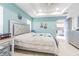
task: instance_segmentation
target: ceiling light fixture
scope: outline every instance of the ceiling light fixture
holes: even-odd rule
[[[58,9],[60,8],[56,8],[56,11],[60,10]]]
[[[59,12],[55,12],[51,13],[51,15],[59,15],[61,13]]]
[[[40,9],[37,11],[42,12],[42,10]]]
[[[39,13],[36,15],[45,15],[45,13]]]
[[[37,12],[35,11],[32,13],[37,14]]]

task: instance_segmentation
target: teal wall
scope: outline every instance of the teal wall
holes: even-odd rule
[[[54,36],[56,33],[56,28],[57,30],[56,25],[56,20],[61,20],[62,18],[62,20],[66,18],[66,16],[58,16],[56,17],[45,17],[33,18],[32,23],[32,30],[34,30],[39,33],[52,33]],[[40,28],[40,24],[44,22],[46,22],[48,24],[48,28],[46,29]]]
[[[24,23],[27,23],[27,19],[31,20],[32,22],[32,30],[35,30],[37,32],[50,33],[54,34],[52,35],[56,34],[56,20],[60,19],[64,19],[67,17],[63,16],[51,17],[41,17],[33,18],[22,10],[17,6],[15,4],[11,3],[4,3],[2,4],[1,2],[0,6],[1,4],[4,8],[4,9],[3,13],[4,11],[3,18],[3,31],[4,33],[8,33],[9,31],[9,25],[8,21],[11,20],[13,20]],[[48,28],[46,29],[44,29],[40,28],[40,23],[42,22],[46,22],[48,24]],[[22,20],[19,20],[18,17],[19,13],[22,17]]]
[[[0,4],[1,5],[4,7],[3,14],[3,33],[8,33],[9,31],[9,20],[15,20],[15,21],[27,23],[27,19],[32,20],[32,17],[27,14],[22,10],[14,4],[12,3],[3,3],[5,4]],[[18,15],[21,15],[22,16],[22,20],[20,20],[18,19]]]

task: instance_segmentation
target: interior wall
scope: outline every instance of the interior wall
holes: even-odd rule
[[[77,28],[79,28],[78,23],[79,25],[78,19],[79,21],[79,11],[78,13],[79,9],[79,3],[73,3],[69,9],[67,11],[69,16],[72,17],[72,29],[73,29],[69,35],[68,37],[67,35],[68,39],[69,37],[68,42],[72,44],[78,48],[79,48],[79,38],[78,34],[79,36],[79,31],[76,31]]]
[[[14,4],[10,3],[3,3],[5,4],[0,4],[2,7],[3,5],[3,33],[8,33],[9,31],[9,20],[14,20],[18,22],[21,22],[24,23],[22,22],[27,23],[27,19],[32,20],[32,17],[31,17],[27,14],[24,12],[18,7]],[[22,20],[18,19],[18,15],[21,15],[22,17],[22,19],[20,19]]]
[[[28,19],[32,21],[32,26],[31,26],[33,31],[34,30],[37,32],[47,32],[51,33],[56,34],[56,20],[60,19],[64,19],[65,17],[64,16],[50,17],[41,17],[33,18],[31,17],[27,14],[14,4],[12,3],[3,3],[5,4],[0,4],[1,5],[4,7],[3,16],[3,31],[4,33],[8,33],[9,31],[9,22],[8,24],[9,20],[14,20],[18,22],[20,22],[24,23],[22,22],[27,23],[27,19]],[[40,22],[46,22],[48,24],[48,28],[46,29],[42,29],[38,26],[40,26]],[[18,17],[19,13],[22,17],[22,20],[19,20]]]
[[[32,25],[32,30],[36,31],[34,32],[43,33],[53,33],[51,34],[56,35],[56,31],[57,29],[56,24],[56,20],[60,19],[58,20],[63,19],[65,19],[65,16],[58,16],[56,17],[45,17],[33,18]],[[42,28],[40,27],[41,23],[47,23],[47,29]]]
[[[67,10],[69,18],[70,17],[72,17],[72,29],[75,30],[78,26],[78,21],[79,17],[78,19],[79,15],[79,11],[78,13],[79,9],[79,3],[72,3],[72,4]]]

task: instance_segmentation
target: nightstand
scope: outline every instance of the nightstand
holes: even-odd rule
[[[12,55],[11,48],[11,41],[13,41],[9,38],[2,40],[0,40],[0,56],[11,56]]]
[[[14,43],[11,42],[13,42],[13,38],[9,36],[10,37],[8,37],[7,33],[6,36],[2,35],[0,35],[1,39],[0,40],[0,56],[12,56],[12,54],[14,51],[13,52],[14,48],[12,47]]]

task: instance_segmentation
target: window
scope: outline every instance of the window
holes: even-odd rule
[[[31,20],[28,20],[27,18],[27,24],[29,24],[30,26],[30,30],[31,32]]]
[[[56,23],[57,27],[57,35],[60,36],[64,36],[64,20],[57,20],[57,25]]]
[[[3,8],[4,7],[0,6],[0,33],[3,33]]]
[[[57,23],[57,27],[64,28],[64,20],[58,20]]]

